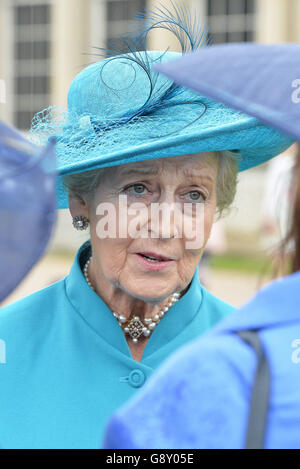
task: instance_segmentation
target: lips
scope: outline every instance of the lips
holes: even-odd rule
[[[138,253],[134,253],[137,259],[140,266],[143,270],[152,271],[159,271],[166,270],[170,268],[174,265],[174,259],[163,256],[160,254],[152,252],[142,252]]]
[[[169,258],[159,254],[152,252],[139,252],[138,254],[148,259],[156,261],[170,261],[174,259]]]

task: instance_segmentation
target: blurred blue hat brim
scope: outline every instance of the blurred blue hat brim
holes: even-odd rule
[[[179,84],[200,94],[219,101],[233,108],[248,114],[273,127],[294,139],[300,141],[300,45],[296,44],[286,44],[266,45],[250,43],[236,43],[230,44],[215,45],[187,54],[176,60],[154,66],[155,70],[165,75]]]
[[[11,293],[40,258],[46,247],[50,238],[56,215],[56,201],[55,190],[56,186],[54,140],[50,141],[46,148],[41,150],[32,144],[13,128],[0,121],[0,279],[0,303]]]

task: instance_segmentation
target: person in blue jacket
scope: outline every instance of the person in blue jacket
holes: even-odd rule
[[[207,449],[300,448],[300,315],[299,311],[300,293],[300,144],[298,144],[298,155],[293,173],[292,190],[294,204],[290,219],[289,234],[282,244],[281,249],[288,247],[292,272],[262,288],[254,298],[202,337],[192,342],[175,353],[155,374],[140,393],[115,414],[109,423],[104,444],[105,448],[203,448]],[[213,46],[156,68],[179,83],[248,113],[300,141],[300,88],[298,60],[300,56],[300,46],[295,44],[281,45],[231,44]]]
[[[31,130],[34,141],[44,144],[51,135],[55,135],[59,177],[58,203],[60,208],[69,207],[75,229],[90,229],[90,238],[78,251],[69,275],[62,280],[3,309],[0,314],[0,332],[7,345],[7,363],[0,366],[0,443],[5,448],[99,448],[106,423],[112,413],[132,396],[167,357],[181,346],[200,336],[233,311],[233,307],[210,294],[199,282],[197,268],[216,213],[221,214],[234,198],[237,173],[268,160],[290,146],[293,139],[263,125],[258,120],[183,88],[153,70],[152,65],[180,57],[177,52],[141,50],[136,42],[123,54],[106,58],[87,67],[76,76],[69,89],[67,111],[52,107],[34,116]],[[166,27],[176,32],[184,50],[194,50],[205,43],[205,32],[195,25],[190,31],[191,18],[179,11],[171,23],[167,12],[164,18]],[[148,32],[156,27],[162,12],[144,18],[149,24],[137,38],[145,45]]]
[[[0,305],[4,300],[14,290],[40,258],[44,252],[49,241],[55,221],[56,208],[55,191],[55,179],[56,175],[55,162],[54,141],[41,150],[32,144],[16,129],[0,121],[0,255]],[[3,355],[0,360],[4,361]]]

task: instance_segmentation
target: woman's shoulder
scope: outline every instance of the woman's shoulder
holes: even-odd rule
[[[37,321],[41,318],[45,319],[45,315],[49,312],[55,311],[57,303],[64,294],[65,288],[65,278],[57,282],[16,301],[16,302],[7,305],[0,309],[0,328],[2,332],[6,325],[8,327],[16,322],[20,324],[25,320],[33,318]]]

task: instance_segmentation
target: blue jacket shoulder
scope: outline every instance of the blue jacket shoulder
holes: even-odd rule
[[[31,323],[33,320],[36,328],[45,321],[45,316],[54,313],[57,309],[57,305],[65,291],[65,278],[55,283],[23,298],[0,309],[0,326],[1,334],[6,330],[19,326],[26,327],[26,324]]]

